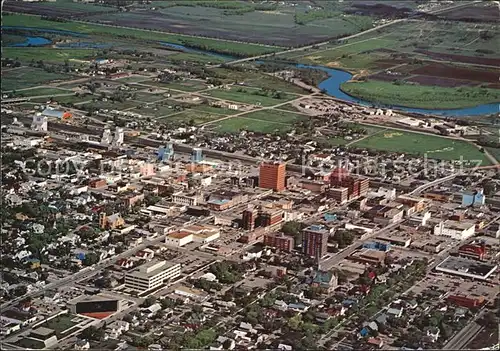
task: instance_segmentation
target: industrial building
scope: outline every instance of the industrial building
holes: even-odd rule
[[[480,280],[485,280],[489,278],[497,269],[499,265],[493,264],[489,264],[481,262],[474,260],[451,256],[448,257],[434,269],[437,271],[446,273],[475,279]]]

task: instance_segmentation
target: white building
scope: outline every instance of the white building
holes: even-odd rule
[[[111,144],[112,140],[112,136],[111,132],[109,128],[105,128],[103,132],[103,134],[101,140],[101,144],[106,145],[107,145]]]
[[[434,235],[441,235],[448,236],[454,239],[459,240],[464,240],[474,235],[475,233],[475,223],[465,221],[461,222],[450,220],[446,220],[435,225],[434,230]]]
[[[185,231],[179,231],[168,234],[165,239],[165,243],[168,245],[177,247],[181,247],[193,241],[193,234]]]
[[[157,288],[164,284],[164,283],[181,275],[181,267],[179,263],[175,263],[164,261],[157,261],[153,260],[125,274],[125,286],[128,288],[139,291],[145,291]]]
[[[31,129],[38,132],[47,132],[48,128],[48,126],[47,117],[43,116],[39,116],[35,115],[33,118],[31,126]]]
[[[115,130],[115,134],[114,139],[113,141],[116,146],[121,146],[124,142],[124,132],[123,128],[117,127]]]

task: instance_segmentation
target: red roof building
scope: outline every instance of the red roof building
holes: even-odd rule
[[[479,260],[484,260],[484,259],[486,255],[486,248],[484,244],[465,244],[467,245],[462,245],[458,250],[458,252],[460,256],[464,256],[472,258]]]

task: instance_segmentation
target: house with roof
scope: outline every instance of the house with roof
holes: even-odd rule
[[[329,271],[317,270],[314,277],[312,280],[311,285],[313,287],[318,287],[324,290],[329,293],[333,291],[336,287],[338,283],[338,279],[332,271]]]
[[[72,113],[66,110],[63,110],[51,108],[49,108],[51,107],[47,108],[41,112],[41,116],[46,117],[52,118],[56,118],[62,120],[66,120],[72,118]]]

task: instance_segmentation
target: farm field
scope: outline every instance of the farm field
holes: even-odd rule
[[[145,92],[135,92],[135,96],[132,100],[137,101],[143,103],[149,103],[161,100],[167,98],[162,94],[156,94]]]
[[[68,79],[72,76],[58,73],[50,73],[38,68],[26,67],[21,67],[21,68],[9,70],[2,70],[1,78],[2,82],[2,91],[8,91],[32,87],[46,84],[52,81]]]
[[[427,158],[446,160],[467,160],[471,161],[476,160],[481,160],[483,165],[490,165],[489,159],[474,146],[465,141],[461,141],[430,135],[392,130],[375,134],[352,144],[352,147],[382,150],[391,152],[406,153],[421,156],[427,155]]]
[[[368,81],[362,82],[354,81],[341,84],[341,89],[348,94],[356,97],[363,98],[372,102],[382,104],[395,105],[418,108],[439,109],[449,109],[475,106],[481,104],[500,102],[500,90],[494,89],[463,87],[457,89],[453,88],[400,84],[377,81]]]
[[[53,2],[40,2],[32,3],[34,2],[27,3],[25,2],[21,3],[13,1],[6,1],[3,7],[3,11],[20,12],[43,15],[74,17],[79,17],[79,16],[91,13],[108,12],[116,12],[119,10],[115,7],[94,5],[94,4],[75,2],[72,0],[58,0]]]
[[[99,37],[102,42],[109,38],[126,38],[130,40],[165,42],[190,46],[199,47],[210,51],[214,51],[242,56],[250,56],[280,51],[279,47],[268,46],[256,44],[241,43],[222,40],[203,38],[134,28],[128,28],[89,23],[73,22],[58,22],[45,20],[37,16],[32,16],[16,14],[3,15],[2,22],[2,26],[19,26],[19,23],[29,23],[30,28],[41,28],[70,31]]]
[[[129,27],[145,27],[152,30],[163,30],[168,32],[202,36],[288,47],[293,46],[304,45],[308,43],[327,40],[333,37],[341,37],[371,28],[373,24],[371,17],[330,11],[320,11],[312,16],[304,16],[305,9],[298,9],[285,5],[278,6],[277,10],[265,11],[253,11],[239,12],[215,7],[191,6],[170,6],[164,9],[160,6],[154,10],[150,8],[144,8],[139,11],[132,9],[128,13],[90,14],[85,18],[90,21]]]
[[[284,94],[283,98],[279,99],[274,98],[269,96],[264,96],[253,94],[249,91],[246,91],[243,87],[240,92],[236,90],[239,89],[234,87],[230,90],[215,89],[207,92],[203,93],[203,95],[231,101],[257,105],[258,104],[265,106],[271,106],[288,101],[288,100],[292,100],[297,97],[293,95]]]
[[[221,115],[231,115],[236,114],[242,112],[238,110],[233,110],[231,109],[218,107],[214,106],[210,106],[205,104],[194,104],[190,106],[190,109],[195,111],[199,111]]]
[[[249,119],[244,117],[235,117],[233,118],[227,119],[216,123],[214,126],[216,131],[222,133],[237,133],[244,130],[261,133],[272,133],[276,131],[286,131],[291,130],[292,126],[288,124],[274,122],[262,120],[257,122],[253,119]]]
[[[393,25],[374,32],[363,35],[351,40],[327,45],[315,50],[285,54],[280,57],[310,64],[319,64],[355,70],[385,68],[377,64],[377,60],[397,57],[409,59],[417,58],[422,59],[430,58],[435,60],[448,61],[496,66],[500,66],[500,47],[494,44],[500,40],[500,33],[495,25],[486,23],[475,23],[432,21],[413,21]]]
[[[498,5],[493,2],[489,3],[487,2],[483,2],[460,8],[447,11],[441,14],[441,17],[452,20],[471,21],[479,21],[483,22],[488,21],[494,22],[500,20],[500,14],[497,7]]]
[[[81,96],[72,95],[52,97],[52,101],[61,104],[78,104],[80,103],[92,101],[95,96],[88,94]],[[45,99],[33,99],[30,101],[36,101],[41,103],[47,101],[46,97]]]

